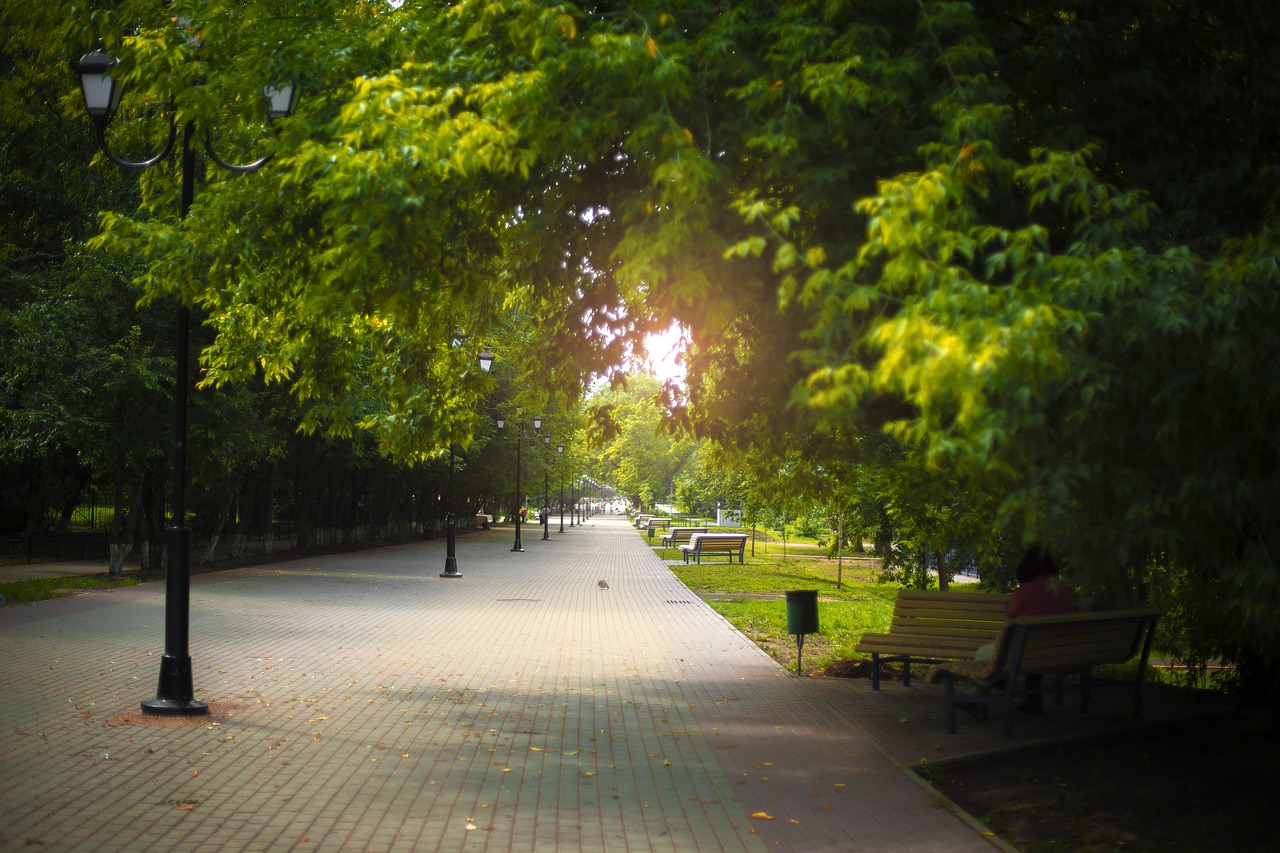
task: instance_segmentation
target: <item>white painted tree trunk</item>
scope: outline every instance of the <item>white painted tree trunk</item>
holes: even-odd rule
[[[109,546],[109,576],[116,577],[122,574],[124,562],[132,549],[132,543],[127,544],[113,544]]]

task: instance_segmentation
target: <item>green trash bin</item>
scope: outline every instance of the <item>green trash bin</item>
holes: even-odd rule
[[[794,635],[804,635],[819,632],[817,600],[818,590],[798,590],[785,592],[787,619],[787,633]]]
[[[797,674],[802,673],[801,660],[805,635],[819,632],[817,601],[818,590],[786,591],[787,632],[797,637]]]

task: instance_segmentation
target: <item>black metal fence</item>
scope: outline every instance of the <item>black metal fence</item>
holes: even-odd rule
[[[107,533],[103,531],[73,532],[55,534],[16,534],[0,535],[0,563],[13,564],[40,562],[57,562],[98,559],[106,559],[108,555]]]

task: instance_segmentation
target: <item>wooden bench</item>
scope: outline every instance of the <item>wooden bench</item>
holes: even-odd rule
[[[1011,596],[1004,594],[904,590],[898,593],[889,632],[883,633],[867,633],[862,636],[854,651],[871,654],[872,689],[880,689],[880,661],[903,662],[902,683],[909,687],[911,662],[932,663],[954,659],[972,659],[978,647],[994,640],[1007,619],[1007,607]]]
[[[636,517],[635,522],[636,529],[642,529],[646,527],[649,521],[653,516],[650,514],[641,514]]]
[[[492,515],[481,513],[477,513],[474,518],[474,523],[482,529],[487,530],[491,529],[493,519]]]
[[[1015,700],[1055,692],[1057,704],[1062,704],[1062,693],[1069,689],[1080,691],[1081,713],[1088,711],[1091,688],[1105,684],[1130,684],[1134,689],[1134,715],[1141,717],[1143,684],[1156,624],[1162,611],[1149,608],[1116,611],[1083,612],[1056,616],[1020,617],[1009,621],[1001,631],[991,659],[949,662],[936,665],[928,675],[929,683],[943,682],[946,689],[946,723],[949,734],[956,731],[956,703],[971,703],[982,708],[997,705],[1002,712],[1004,736],[1011,737]],[[1138,663],[1133,679],[1106,679],[1093,677],[1092,667],[1127,663],[1137,657]],[[1023,682],[1024,675],[1055,675],[1053,687],[1026,687]],[[956,679],[970,680],[990,691],[981,693],[962,693],[957,690]],[[1074,683],[1067,683],[1067,677],[1075,677]]]
[[[665,547],[674,547],[679,544],[689,542],[693,533],[707,533],[709,528],[703,527],[671,527],[666,535],[661,538],[661,544]]]
[[[744,534],[702,533],[696,533],[691,536],[689,543],[679,545],[685,563],[687,564],[692,555],[700,565],[702,556],[707,555],[722,554],[727,556],[730,564],[736,552],[740,564],[744,562],[745,544],[748,537]]]
[[[649,541],[652,541],[655,531],[662,530],[669,530],[672,520],[668,517],[652,517],[647,522],[643,528],[647,533]]]

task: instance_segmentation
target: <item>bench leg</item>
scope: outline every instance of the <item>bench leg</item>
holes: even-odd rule
[[[946,704],[945,713],[946,732],[953,735],[957,730],[956,707],[956,697],[955,686],[950,672],[943,672]]]
[[[879,690],[880,686],[880,668],[879,653],[872,652],[871,657],[871,678],[873,690]]]
[[[1005,689],[1001,704],[1003,721],[1003,733],[1006,738],[1012,738],[1012,733],[1015,704],[1015,698],[1017,694],[1016,686],[1011,679]]]

